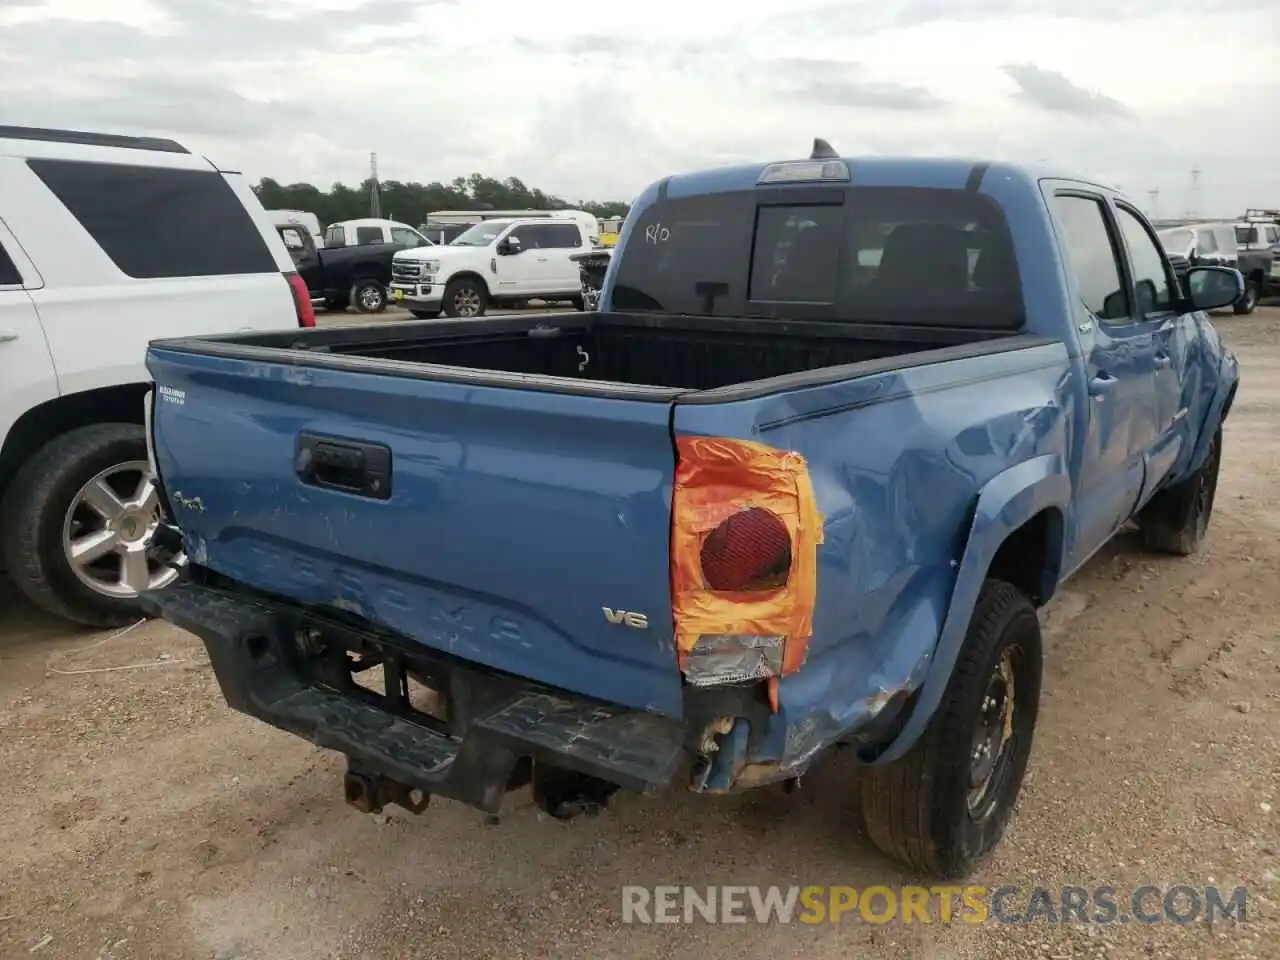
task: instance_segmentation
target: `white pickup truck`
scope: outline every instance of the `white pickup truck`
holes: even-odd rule
[[[390,291],[392,301],[407,307],[416,318],[437,317],[442,310],[450,318],[482,317],[489,306],[520,306],[533,299],[548,301],[571,301],[579,309],[584,309],[579,268],[571,255],[592,248],[580,225],[569,219],[530,219],[486,220],[465,231],[448,244],[403,250],[394,255]]]

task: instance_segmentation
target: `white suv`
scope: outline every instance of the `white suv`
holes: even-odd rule
[[[241,174],[222,170],[173,141],[0,125],[0,568],[37,604],[66,619],[92,626],[114,626],[138,617],[134,602],[140,590],[161,588],[177,577],[181,547],[156,537],[161,521],[148,465],[143,402],[151,381],[144,364],[147,343],[160,337],[314,326],[315,314],[282,240]]]
[[[580,225],[572,219],[545,218],[482,221],[461,234],[447,244],[401,251],[394,254],[390,290],[393,301],[405,305],[416,318],[436,317],[442,310],[447,316],[469,318],[483,315],[489,306],[521,306],[531,299],[572,301],[580,309],[584,309],[579,267],[570,257],[591,247]]]

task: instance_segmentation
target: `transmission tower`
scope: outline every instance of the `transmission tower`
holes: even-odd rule
[[[1158,187],[1148,191],[1150,203],[1150,208],[1149,215],[1152,220],[1158,219],[1159,213],[1158,204],[1160,191]]]
[[[1199,169],[1192,169],[1190,175],[1189,208],[1187,212],[1187,219],[1194,219],[1200,216],[1200,197],[1199,180],[1201,172]]]
[[[376,153],[370,153],[370,175],[371,181],[370,204],[370,216],[373,218],[381,218],[381,214],[379,188],[379,184]]]

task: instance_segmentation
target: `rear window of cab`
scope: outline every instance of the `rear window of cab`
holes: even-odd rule
[[[1022,324],[1021,283],[1004,212],[986,196],[965,190],[885,187],[821,187],[742,191],[660,200],[639,213],[618,267],[611,305],[618,310],[720,316],[739,316],[1012,329]]]

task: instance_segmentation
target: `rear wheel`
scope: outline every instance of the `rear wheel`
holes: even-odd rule
[[[1030,753],[1039,704],[1042,669],[1041,635],[1036,611],[1028,599],[1010,583],[989,579],[983,586],[944,697],[925,732],[908,753],[894,762],[864,769],[860,782],[862,820],[872,841],[880,850],[911,868],[948,880],[969,876],[977,862],[999,843],[1017,799]]]
[[[88,626],[107,627],[123,625],[140,617],[136,602],[139,592],[163,588],[177,579],[181,558],[153,545],[161,518],[156,488],[149,468],[143,428],[129,424],[99,424],[76,429],[48,443],[19,470],[0,510],[6,566],[13,583],[36,604],[62,618]]]
[[[449,318],[472,318],[484,315],[488,301],[488,292],[483,283],[472,278],[464,277],[451,280],[446,287],[443,300],[443,311]]]
[[[1255,311],[1262,294],[1262,279],[1256,278],[1246,278],[1244,294],[1233,306],[1233,312],[1237,315],[1249,315]]]

